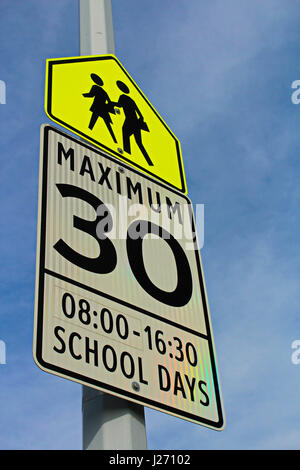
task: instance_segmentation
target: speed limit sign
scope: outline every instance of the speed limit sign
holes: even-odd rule
[[[224,420],[213,337],[191,202],[188,197],[147,176],[110,156],[48,125],[41,127],[41,147],[38,222],[34,342],[34,360],[43,370],[214,429],[223,430]]]

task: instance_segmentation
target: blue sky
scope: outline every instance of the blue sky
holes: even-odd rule
[[[210,307],[227,422],[226,430],[218,432],[146,408],[148,449],[300,449],[300,408],[299,401],[300,367],[291,362],[292,342],[300,338],[299,315],[299,234],[300,106],[292,103],[292,82],[300,78],[300,62],[299,1],[271,0],[188,0],[112,0],[116,50],[117,56],[181,142],[189,195],[193,203],[205,204],[205,243],[201,251]],[[44,112],[44,74],[46,58],[78,56],[79,52],[78,4],[74,0],[0,0],[0,79],[6,83],[6,105],[0,105],[1,196],[1,280],[0,339],[6,343],[6,364],[0,364],[0,449],[81,449],[81,385],[41,372],[33,362],[32,351],[39,151],[39,131],[41,123],[50,122]]]

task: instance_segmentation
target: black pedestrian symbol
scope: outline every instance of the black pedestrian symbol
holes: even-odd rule
[[[128,96],[129,92],[129,89],[125,83],[121,81],[117,81],[116,83],[118,87],[124,94],[120,95],[118,102],[113,103],[116,107],[123,108],[125,119],[122,128],[123,144],[123,148],[125,152],[131,154],[130,138],[133,134],[137,144],[141,151],[149,166],[154,166],[142,142],[141,134],[141,130],[149,131],[148,127],[138,107],[135,102],[132,98]]]
[[[93,129],[99,117],[103,119],[110,134],[114,142],[117,143],[117,141],[111,126],[112,120],[109,113],[115,114],[114,106],[107,93],[102,87],[104,82],[102,80],[97,74],[93,73],[90,75],[95,84],[88,93],[83,93],[83,96],[87,98],[94,98],[94,100],[90,110],[92,114],[89,125],[89,129]]]

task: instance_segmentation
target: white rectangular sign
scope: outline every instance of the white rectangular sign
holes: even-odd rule
[[[200,257],[196,239],[192,205],[188,197],[147,176],[94,148],[46,124],[41,129],[41,142],[34,345],[34,360],[43,370],[127,399],[218,430],[224,429],[224,420],[212,332]]]

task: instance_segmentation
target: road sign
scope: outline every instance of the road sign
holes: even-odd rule
[[[178,140],[119,61],[114,55],[96,56],[78,57],[47,60],[45,108],[47,114],[52,120],[65,127],[104,150],[178,190],[187,193],[180,144]]]
[[[35,315],[34,356],[36,363],[44,370],[112,394],[215,429],[222,429],[224,423],[213,339],[200,256],[197,246],[191,201],[186,196],[147,176],[127,165],[82,142],[46,125],[41,128],[41,146]]]

